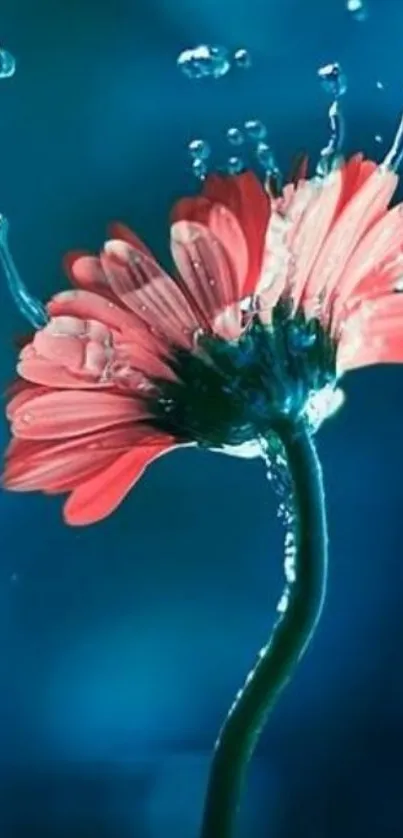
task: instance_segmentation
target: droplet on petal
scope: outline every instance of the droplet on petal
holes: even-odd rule
[[[8,78],[14,75],[16,67],[16,62],[14,57],[8,50],[4,49],[0,49],[0,79]]]

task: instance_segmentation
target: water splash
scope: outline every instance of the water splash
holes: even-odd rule
[[[16,68],[16,61],[14,57],[8,50],[4,49],[0,49],[0,79],[10,78],[14,75]]]
[[[48,316],[44,307],[40,301],[31,295],[23,282],[17,269],[10,251],[8,243],[8,237],[9,223],[5,216],[0,214],[0,262],[3,268],[7,281],[10,292],[20,312],[35,329],[39,329],[46,325],[48,321]]]
[[[182,72],[189,78],[194,79],[209,77],[217,79],[227,74],[231,67],[229,52],[224,46],[203,44],[190,49],[187,49],[181,52],[177,60],[177,65]]]
[[[320,154],[320,158],[316,168],[316,172],[317,176],[322,177],[326,176],[334,167],[337,163],[342,150],[345,133],[345,126],[344,117],[342,112],[340,100],[347,90],[347,83],[346,78],[339,64],[336,62],[319,68],[318,73],[322,86],[327,93],[331,95],[333,100],[329,108],[328,113],[330,132],[330,137],[327,146],[322,149]]]
[[[248,69],[251,65],[251,57],[248,51],[244,48],[236,50],[232,56],[226,47],[219,45],[201,44],[195,47],[183,50],[177,58],[177,65],[183,74],[192,79],[197,79],[209,77],[216,79],[220,78],[226,75],[233,66],[242,69]]]
[[[393,171],[397,171],[403,159],[403,115],[402,115],[391,147],[384,160],[382,165],[387,168],[391,169]]]
[[[328,418],[336,413],[344,403],[345,399],[345,392],[339,387],[334,388],[330,383],[318,391],[313,391],[307,401],[305,408],[305,418],[312,432],[316,432],[322,423]]]

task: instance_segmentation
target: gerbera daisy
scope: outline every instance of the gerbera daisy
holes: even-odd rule
[[[193,444],[240,455],[264,453],[268,435],[285,423],[307,422],[312,432],[323,417],[316,408],[323,396],[328,411],[339,380],[346,371],[373,363],[403,361],[402,317],[403,298],[397,291],[402,270],[403,218],[401,205],[387,210],[398,180],[395,173],[357,155],[324,178],[307,179],[303,170],[276,198],[250,171],[236,176],[209,175],[200,196],[182,199],[172,210],[171,248],[176,270],[166,274],[143,243],[123,225],[115,224],[99,256],[69,253],[65,265],[75,289],[56,294],[47,305],[48,321],[21,350],[17,368],[19,376],[7,408],[13,438],[7,451],[3,485],[9,490],[70,493],[63,511],[66,522],[76,525],[91,524],[112,512],[154,459],[178,446]]]

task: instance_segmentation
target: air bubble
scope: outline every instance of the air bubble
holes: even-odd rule
[[[262,166],[266,172],[272,172],[275,168],[275,163],[274,156],[272,150],[269,145],[263,142],[259,142],[256,149],[256,157],[258,161]]]
[[[236,51],[233,56],[234,64],[238,67],[242,69],[249,69],[251,65],[251,59],[250,55],[246,49],[242,48]]]
[[[323,89],[334,98],[338,98],[345,94],[347,87],[347,80],[338,62],[335,62],[319,68],[318,75],[321,81]]]
[[[207,174],[208,169],[205,161],[199,158],[194,160],[193,159],[192,168],[193,173],[199,180],[204,180]]]
[[[227,164],[227,168],[228,174],[233,175],[240,174],[244,168],[244,164],[241,158],[236,156],[233,156],[228,159]]]
[[[259,120],[247,120],[244,124],[244,128],[247,135],[251,140],[259,141],[264,140],[267,134],[267,129],[265,125]]]
[[[353,19],[359,22],[362,22],[366,20],[368,16],[368,11],[363,1],[364,0],[347,0],[346,7],[347,10],[351,15]]]
[[[9,51],[4,49],[0,49],[0,79],[10,78],[14,75],[16,68],[16,62],[14,57]]]
[[[226,134],[228,142],[232,145],[236,145],[237,146],[243,144],[244,140],[243,134],[237,127],[232,127],[227,130],[227,134]]]
[[[202,44],[194,48],[183,50],[176,61],[179,68],[188,78],[195,79],[206,77],[219,78],[225,75],[229,70],[231,65],[228,51],[224,46]]]
[[[382,135],[378,134],[376,134],[374,140],[375,138],[375,142],[377,142],[379,144],[383,142],[383,139]]]
[[[211,154],[211,149],[207,141],[200,139],[195,139],[190,142],[188,146],[188,150],[190,154],[193,159],[197,159],[204,160],[208,159]]]
[[[0,262],[4,271],[10,293],[20,312],[36,330],[44,327],[49,319],[45,308],[39,300],[30,294],[23,281],[18,271],[10,251],[8,243],[8,236],[9,224],[7,219],[4,215],[0,214]]]

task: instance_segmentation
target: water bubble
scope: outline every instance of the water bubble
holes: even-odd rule
[[[251,59],[250,55],[246,49],[242,48],[237,50],[234,54],[233,59],[236,66],[243,69],[248,69],[251,65]]]
[[[200,180],[204,180],[207,174],[208,169],[205,160],[198,158],[192,161],[192,170],[194,175]]]
[[[244,168],[244,164],[241,158],[237,156],[233,156],[228,159],[227,164],[227,169],[228,173],[233,175],[241,173]]]
[[[229,70],[231,65],[228,51],[224,46],[203,44],[193,48],[184,50],[180,54],[177,60],[177,65],[182,72],[188,77],[192,79],[207,77],[218,78],[225,75]]]
[[[190,142],[188,146],[188,150],[192,158],[202,160],[208,159],[211,154],[211,149],[207,141],[200,139],[195,139]]]
[[[7,219],[4,215],[0,214],[0,264],[2,265],[6,278],[9,290],[20,312],[34,328],[39,329],[44,327],[48,321],[48,316],[44,307],[40,301],[29,293],[18,271],[9,248],[8,241],[8,236],[9,224]]]
[[[8,78],[14,75],[16,67],[16,62],[14,56],[8,51],[4,49],[0,49],[0,79]]]
[[[384,85],[382,81],[378,80],[376,83],[376,86],[378,90],[384,90]]]
[[[275,166],[274,156],[272,150],[269,145],[263,142],[259,142],[256,149],[256,157],[258,161],[262,166],[266,172],[270,172],[274,170]]]
[[[318,75],[321,81],[323,89],[333,97],[338,98],[346,93],[347,87],[347,80],[338,62],[335,62],[319,68]]]
[[[375,142],[380,143],[384,142],[383,141],[383,139],[382,135],[378,134],[376,134],[374,140],[375,138]]]
[[[354,20],[361,22],[366,20],[368,16],[368,11],[364,4],[363,0],[347,0],[346,4],[346,8],[351,14]]]
[[[232,127],[227,130],[226,136],[229,143],[233,145],[241,145],[244,141],[244,137],[242,133],[239,128]]]
[[[267,134],[267,130],[265,125],[261,121],[257,120],[247,120],[244,124],[245,131],[248,137],[253,140],[259,141],[264,140]]]

